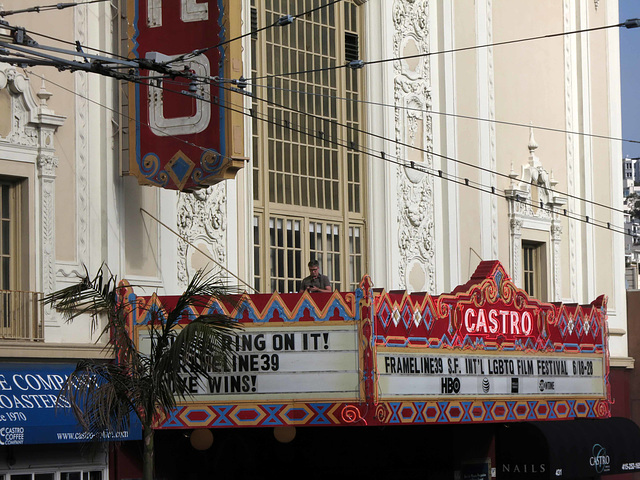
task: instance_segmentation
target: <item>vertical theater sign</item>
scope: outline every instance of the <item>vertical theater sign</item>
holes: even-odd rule
[[[153,62],[154,69],[140,69],[140,81],[129,85],[129,173],[137,177],[139,183],[177,190],[189,191],[214,184],[224,179],[233,178],[238,169],[244,165],[242,94],[230,83],[223,83],[221,79],[238,80],[242,75],[241,42],[232,40],[240,37],[241,2],[230,0],[219,1],[185,0],[128,0],[128,20],[129,56]],[[187,76],[173,76],[162,71],[163,67],[174,72],[186,72]]]
[[[544,303],[532,298],[514,285],[499,262],[482,262],[468,283],[440,296],[374,289],[367,276],[355,292],[244,295],[234,307],[213,301],[202,311],[185,312],[184,321],[200,313],[222,312],[235,318],[244,326],[234,345],[236,356],[231,365],[207,379],[184,377],[192,388],[192,397],[159,424],[159,428],[237,427],[250,426],[450,424],[608,418],[610,414],[609,372],[606,321],[606,299],[603,295],[588,305]],[[162,307],[162,297],[137,297],[131,292],[128,298],[137,305],[129,319],[135,340],[143,350],[148,312]]]

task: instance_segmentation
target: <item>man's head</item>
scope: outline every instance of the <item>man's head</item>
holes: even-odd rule
[[[318,260],[311,260],[308,264],[310,275],[315,278],[319,276],[319,264]]]

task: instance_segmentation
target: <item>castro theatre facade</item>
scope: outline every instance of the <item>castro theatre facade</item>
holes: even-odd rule
[[[206,382],[193,378],[194,396],[157,425],[157,478],[310,478],[345,477],[455,479],[582,479],[640,471],[640,429],[628,419],[611,417],[606,297],[600,296],[589,305],[542,303],[516,287],[498,261],[482,261],[469,282],[441,296],[374,289],[366,276],[354,292],[246,295],[234,308],[213,301],[205,312],[223,312],[237,319],[244,327],[237,340],[235,364]],[[137,297],[131,291],[128,297],[138,305],[129,319],[135,339],[145,336],[147,313],[169,297]],[[128,462],[116,463],[111,473],[118,478],[134,478],[137,468]],[[123,447],[118,455],[130,458]]]

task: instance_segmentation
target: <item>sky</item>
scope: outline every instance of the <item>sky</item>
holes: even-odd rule
[[[622,115],[622,130],[623,138],[640,142],[640,28],[629,29],[622,27],[620,31],[620,48]],[[620,22],[633,18],[640,18],[640,0],[619,0]],[[623,156],[640,157],[640,143],[623,142],[622,146]]]

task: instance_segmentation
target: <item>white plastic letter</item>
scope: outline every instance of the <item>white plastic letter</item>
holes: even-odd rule
[[[199,3],[195,0],[181,0],[181,20],[184,22],[191,22],[204,21],[208,20],[208,3]]]
[[[198,90],[195,94],[196,111],[193,116],[184,117],[166,118],[163,111],[163,96],[160,89],[151,89],[149,101],[149,122],[152,132],[159,136],[164,136],[199,133],[207,128],[211,120],[210,86],[205,82],[198,82]],[[176,70],[181,70],[185,65],[199,77],[210,77],[210,64],[206,56],[201,55],[186,62],[175,62],[173,65]],[[189,101],[189,97],[184,96],[184,102]]]

